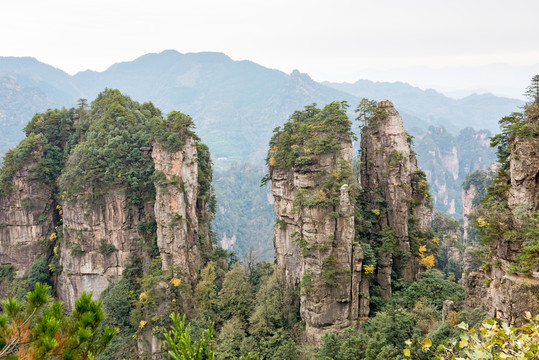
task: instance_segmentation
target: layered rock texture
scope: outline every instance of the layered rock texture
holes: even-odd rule
[[[85,201],[79,200],[64,203],[63,214],[63,241],[60,248],[60,264],[63,268],[60,274],[57,289],[58,296],[67,304],[73,304],[83,291],[93,291],[95,297],[99,296],[107,287],[120,279],[130,254],[139,253],[138,249],[143,241],[137,230],[137,224],[142,221],[147,220],[146,214],[151,215],[153,210],[150,204],[145,207],[138,208],[127,203],[124,188],[120,186],[116,186],[107,190],[96,204],[89,204]]]
[[[108,287],[119,280],[127,266],[140,266],[140,272],[146,271],[153,260],[160,259],[163,269],[192,285],[212,248],[209,233],[211,216],[206,207],[210,198],[211,164],[208,149],[189,128],[194,125],[191,118],[178,112],[171,112],[166,119],[151,103],[139,104],[115,90],[105,90],[92,104],[92,109],[51,110],[45,114],[38,114],[26,127],[28,137],[15,149],[9,153],[0,172],[0,263],[13,265],[19,276],[26,274],[39,257],[46,257],[49,271],[42,275],[55,284],[55,293],[70,307],[83,291],[91,291],[96,298]]]
[[[26,274],[39,257],[48,256],[48,248],[47,243],[54,232],[54,216],[53,189],[37,177],[37,161],[32,160],[43,157],[43,151],[40,140],[33,144],[27,161],[17,164],[21,166],[6,180],[5,192],[0,192],[0,265],[12,265],[19,276]]]
[[[274,207],[277,218],[274,235],[275,257],[275,270],[284,287],[292,290],[302,288],[299,303],[301,317],[305,321],[307,337],[317,343],[324,332],[341,330],[354,324],[358,317],[361,275],[363,254],[360,247],[354,245],[354,206],[349,192],[350,170],[353,152],[350,134],[350,124],[340,104],[332,103],[322,110],[309,107],[303,112],[296,112],[282,130],[276,133],[272,140],[269,158],[272,192],[275,199]]]
[[[487,195],[477,212],[477,223],[481,238],[491,248],[486,261],[481,271],[470,273],[466,279],[466,285],[469,299],[477,304],[485,304],[489,315],[514,324],[523,320],[526,312],[539,313],[539,263],[537,259],[537,211],[539,207],[539,145],[537,125],[539,118],[539,106],[537,98],[534,103],[529,104],[524,115],[514,114],[503,119],[502,134],[497,137],[500,148],[500,169],[492,187],[488,189]]]
[[[206,200],[200,197],[201,191],[198,180],[199,172],[199,156],[194,138],[188,138],[182,148],[176,152],[168,151],[158,144],[154,144],[152,155],[156,171],[165,175],[166,183],[156,184],[155,215],[157,223],[157,243],[162,259],[164,269],[175,265],[179,266],[184,276],[192,282],[196,279],[198,270],[204,261],[202,255],[210,243],[209,234],[209,220],[206,214]]]
[[[388,299],[391,295],[391,272],[393,267],[404,281],[412,281],[416,279],[420,270],[418,259],[418,232],[428,230],[432,219],[432,211],[425,174],[418,169],[416,157],[410,146],[401,117],[389,100],[379,101],[373,116],[369,118],[361,133],[361,184],[365,191],[366,204],[375,216],[369,240],[378,253],[377,262],[376,281],[380,285],[382,296]]]

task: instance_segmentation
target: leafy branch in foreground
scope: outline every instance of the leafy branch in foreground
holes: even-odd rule
[[[445,346],[439,345],[436,352],[431,351],[432,341],[427,339],[419,343],[419,348],[413,346],[412,341],[407,341],[407,348],[404,349],[404,354],[406,358],[418,358],[420,352],[425,353],[431,353],[434,359],[446,360],[453,359],[459,360],[504,359],[539,359],[539,315],[532,318],[531,314],[527,312],[526,317],[527,323],[519,328],[511,327],[505,323],[490,319],[485,320],[477,330],[473,328],[468,331],[468,325],[464,323],[459,324],[458,327],[467,331],[460,335],[459,339],[452,342]]]
[[[93,359],[107,347],[117,332],[117,328],[107,327],[99,331],[102,322],[105,318],[105,314],[101,308],[101,301],[91,300],[92,293],[83,293],[79,299],[75,300],[75,308],[69,316],[64,314],[61,301],[51,302],[48,285],[41,283],[36,283],[34,290],[28,293],[25,303],[11,297],[2,301],[3,312],[0,316],[0,359],[56,359]]]
[[[191,328],[190,323],[186,323],[185,315],[181,318],[179,314],[173,313],[170,316],[173,323],[173,327],[165,332],[165,346],[169,349],[168,354],[172,360],[215,360],[213,344],[214,328],[214,323],[208,319],[208,327],[204,332],[200,340],[193,341],[190,334]],[[251,356],[249,353],[246,358],[242,357],[238,360],[258,360],[258,355]]]

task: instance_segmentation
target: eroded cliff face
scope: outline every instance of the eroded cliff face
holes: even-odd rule
[[[504,241],[492,244],[491,261],[492,266],[487,276],[487,304],[489,315],[506,321],[512,324],[524,319],[526,310],[534,314],[539,313],[539,273],[534,272],[528,276],[510,271],[511,262],[515,262],[523,244],[518,242],[508,242]],[[510,166],[510,186],[507,197],[508,205],[512,213],[512,219],[516,226],[523,226],[523,219],[538,209],[539,201],[539,139],[518,139],[514,141],[509,160]]]
[[[463,227],[464,231],[463,236],[464,241],[468,242],[470,239],[469,233],[470,231],[470,217],[478,206],[474,205],[474,200],[478,194],[477,188],[475,184],[471,184],[468,188],[462,190],[463,217]]]
[[[330,137],[338,140],[331,149],[318,154],[302,155],[309,152],[309,141],[314,141],[311,135],[291,145],[281,143],[295,137],[301,138],[302,131],[297,134],[287,128],[274,137],[276,145],[270,151],[270,171],[275,212],[277,216],[274,233],[275,261],[275,270],[284,287],[292,291],[300,291],[299,305],[301,318],[305,321],[307,338],[314,343],[318,343],[322,334],[328,331],[339,331],[354,324],[359,317],[361,275],[363,254],[360,246],[354,245],[354,206],[349,187],[345,182],[350,180],[353,149],[349,131],[350,126],[345,113],[334,104],[330,104],[325,110],[343,118],[344,129]],[[324,113],[312,113],[309,108],[304,114],[309,120],[300,119],[298,128],[312,127],[318,129],[325,124]],[[273,160],[282,148],[281,158],[295,157],[295,165],[283,166]],[[316,133],[317,139],[323,139],[320,144],[331,138],[324,133]]]
[[[174,265],[180,266],[182,273],[191,281],[195,280],[202,262],[199,235],[199,219],[204,215],[200,212],[205,210],[205,202],[201,208],[197,208],[197,200],[199,195],[198,172],[198,161],[196,144],[193,139],[189,138],[178,152],[172,152],[165,150],[158,144],[154,144],[152,155],[155,165],[155,170],[164,174],[165,178],[164,183],[156,184],[155,215],[157,223],[157,243],[161,256],[164,270]]]
[[[11,180],[11,189],[6,196],[0,196],[0,265],[11,264],[19,277],[27,273],[39,257],[47,256],[50,249],[50,236],[55,232],[53,218],[54,214],[53,189],[38,178],[36,173],[37,161],[29,160],[24,163],[21,168],[14,173]],[[33,153],[33,158],[39,158],[44,154],[39,146]]]
[[[58,279],[57,290],[58,295],[69,307],[83,291],[92,291],[96,299],[110,285],[115,283],[120,279],[130,254],[138,253],[143,241],[137,230],[137,224],[151,216],[153,211],[151,203],[141,207],[130,206],[126,200],[125,188],[118,186],[107,189],[106,193],[93,203],[83,200],[65,201],[63,209],[63,240],[60,246],[60,264],[63,269]]]
[[[341,330],[353,324],[358,317],[359,299],[359,283],[361,279],[361,265],[362,255],[360,247],[354,247],[354,209],[350,198],[348,185],[341,185],[339,199],[337,206],[310,206],[299,204],[297,200],[303,190],[319,194],[321,181],[340,171],[338,163],[341,159],[350,167],[352,158],[352,143],[341,143],[340,155],[336,153],[319,155],[319,164],[287,170],[278,169],[272,170],[272,192],[275,198],[274,207],[278,220],[275,226],[274,242],[276,271],[283,280],[286,287],[297,289],[301,284],[300,314],[305,323],[308,338],[317,342],[325,331]]]
[[[198,180],[198,153],[195,141],[188,137],[181,149],[175,152],[170,151],[155,143],[150,153],[155,165],[155,200],[150,198],[140,206],[134,206],[127,201],[125,187],[121,186],[107,188],[106,193],[90,203],[83,194],[73,201],[66,201],[63,210],[63,239],[60,254],[60,264],[63,269],[58,282],[58,296],[69,305],[84,291],[93,291],[96,298],[110,285],[115,283],[119,280],[131,254],[137,254],[148,261],[144,249],[153,247],[152,240],[142,235],[138,224],[156,222],[156,238],[157,246],[164,271],[172,266],[177,266],[184,280],[193,283],[202,264],[201,246],[211,247],[209,236],[209,218],[206,214],[206,200],[199,199],[200,187]]]
[[[503,127],[506,145],[502,144],[502,154],[508,155],[501,160],[500,169],[494,184],[489,190],[486,200],[477,211],[479,230],[490,250],[484,265],[479,271],[470,273],[466,279],[466,288],[469,299],[476,304],[485,304],[489,316],[498,318],[512,324],[518,324],[523,321],[526,312],[539,313],[539,275],[536,254],[533,248],[537,242],[535,236],[537,225],[537,211],[539,207],[539,143],[537,125],[539,118],[539,106],[537,101],[528,105],[523,116],[513,114],[507,118],[511,121]]]
[[[376,278],[382,290],[382,296],[388,299],[391,295],[391,271],[394,266],[400,277],[406,281],[412,281],[416,279],[420,269],[416,254],[411,254],[410,227],[413,224],[423,231],[429,228],[432,218],[432,210],[428,197],[428,187],[424,173],[418,170],[416,157],[407,140],[407,135],[403,127],[402,118],[389,100],[379,101],[377,106],[379,110],[383,111],[382,116],[372,117],[370,124],[362,128],[361,141],[361,183],[366,192],[367,202],[372,208],[377,217],[374,231],[371,235],[371,240],[382,237],[387,241],[395,240],[393,251],[379,250]],[[390,243],[387,248],[393,247]]]

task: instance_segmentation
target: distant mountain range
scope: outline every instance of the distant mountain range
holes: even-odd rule
[[[158,54],[147,54],[133,61],[114,64],[104,72],[87,71],[71,76],[60,70],[31,58],[0,57],[0,115],[0,155],[23,137],[19,131],[36,111],[42,111],[49,107],[74,106],[79,98],[91,99],[106,87],[119,89],[136,100],[150,99],[165,112],[175,109],[191,115],[197,124],[197,131],[210,147],[217,167],[225,169],[232,161],[261,163],[273,128],[283,123],[293,111],[314,102],[321,104],[345,100],[354,108],[362,97],[377,99],[391,99],[402,114],[408,131],[416,135],[425,133],[430,125],[441,125],[454,134],[468,126],[496,131],[498,119],[521,106],[522,101],[490,95],[474,95],[458,100],[447,97],[433,90],[424,90],[402,83],[384,83],[361,80],[353,84],[317,83],[307,75],[295,71],[289,75],[280,71],[266,68],[249,61],[234,61],[224,54],[207,52],[182,54],[171,49]]]
[[[170,50],[157,54],[147,54],[133,61],[115,64],[103,72],[87,71],[71,76],[60,70],[31,58],[0,57],[0,157],[24,137],[23,128],[35,113],[58,107],[75,107],[79,98],[92,99],[105,88],[117,88],[137,101],[150,100],[165,112],[178,110],[192,116],[196,124],[196,132],[210,148],[216,169],[215,184],[219,209],[214,225],[223,244],[242,255],[251,247],[259,250],[261,259],[271,260],[272,205],[267,188],[259,188],[257,178],[263,171],[263,161],[273,129],[283,124],[294,111],[312,103],[323,105],[332,101],[348,101],[350,117],[354,119],[354,109],[363,97],[374,99],[390,99],[402,115],[406,130],[414,136],[419,165],[427,173],[434,197],[436,209],[460,218],[462,210],[460,195],[461,182],[467,171],[485,168],[495,158],[488,144],[489,131],[475,131],[469,127],[497,132],[497,120],[523,106],[523,101],[489,95],[472,95],[459,100],[450,98],[434,90],[422,90],[405,83],[374,82],[367,80],[341,84],[315,82],[307,75],[294,70],[290,75],[278,70],[269,69],[249,61],[234,61],[224,54],[207,52],[184,54]],[[240,199],[238,192],[242,193],[250,199]],[[239,165],[249,161],[251,165]]]

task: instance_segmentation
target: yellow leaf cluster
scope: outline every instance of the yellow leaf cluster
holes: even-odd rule
[[[440,239],[437,237],[433,237],[432,241],[434,244],[438,244],[440,243]]]
[[[50,237],[50,240],[53,241],[57,239],[57,233],[52,233]]]
[[[147,323],[147,321],[141,320],[139,324],[139,328],[142,329],[144,328]]]
[[[488,222],[483,218],[477,218],[477,220],[479,227],[484,227],[488,225]]]
[[[434,254],[433,256],[431,253],[431,255],[424,257],[420,260],[420,264],[426,268],[428,269],[434,266],[435,264]]]
[[[421,247],[420,245],[419,252],[419,253],[422,258],[424,254],[427,250],[426,245],[422,245]]]
[[[58,246],[55,246],[53,249],[54,255],[57,256],[58,254]]]
[[[269,161],[269,165],[271,166],[275,166],[276,162],[275,158],[274,157],[270,157]]]
[[[293,145],[291,145],[291,149],[294,149],[299,145],[295,144]]]
[[[142,302],[146,302],[148,300],[148,296],[146,292],[142,292],[139,296],[139,301]]]
[[[326,199],[327,197],[327,195],[325,191],[321,190],[319,190],[318,195],[319,198],[322,199]]]
[[[374,273],[375,267],[374,265],[363,265],[363,269],[365,274],[369,274]]]
[[[175,287],[179,286],[181,283],[181,279],[173,277],[170,281],[171,284]]]

